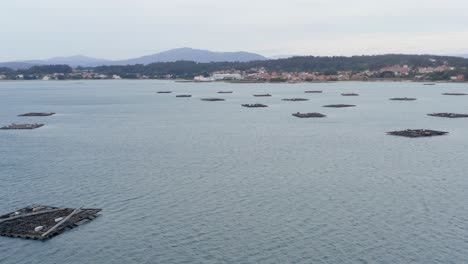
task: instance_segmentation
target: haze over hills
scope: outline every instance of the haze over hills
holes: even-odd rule
[[[260,60],[267,60],[267,58],[259,54],[244,52],[214,52],[206,50],[187,48],[178,48],[150,55],[124,60],[108,60],[89,57],[83,55],[79,55],[68,57],[56,57],[44,60],[35,60],[17,61],[0,63],[0,67],[6,67],[16,69],[29,68],[37,65],[66,64],[75,67],[79,66],[86,67],[92,67],[106,65],[127,65],[142,64],[146,65],[151,63],[160,62],[172,62],[184,60],[186,61],[205,62],[246,62]]]
[[[173,62],[183,60],[188,61],[192,61],[204,63],[211,62],[245,62],[259,60],[266,60],[267,58],[261,55],[252,53],[244,52],[214,52],[206,50],[202,50],[189,48],[179,48],[155,54],[132,59],[119,61],[114,61],[119,65],[145,64],[149,64],[155,62]]]
[[[65,64],[74,67],[80,66],[84,67],[111,66],[120,66],[140,64],[147,65],[152,63],[184,61],[192,61],[200,63],[217,62],[246,62],[272,60],[280,60],[296,58],[306,58],[311,56],[288,55],[274,56],[268,58],[258,54],[246,52],[214,52],[206,50],[187,48],[178,48],[150,55],[124,60],[109,60],[89,57],[83,55],[79,55],[67,57],[55,57],[43,60],[31,60],[4,62],[0,63],[0,67],[5,67],[15,69],[26,69],[33,66]],[[455,57],[468,58],[468,54],[453,54],[449,57]]]

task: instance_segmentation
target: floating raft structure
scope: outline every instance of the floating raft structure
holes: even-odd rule
[[[45,125],[43,124],[36,124],[38,123],[32,124],[14,124],[13,122],[13,124],[6,126],[0,128],[0,129],[5,130],[15,130],[34,129],[39,128]]]
[[[310,90],[312,91],[305,91],[305,93],[322,93],[322,91]]]
[[[49,239],[66,231],[81,225],[97,217],[101,209],[88,209],[80,208],[76,209],[70,208],[62,208],[40,205],[33,205],[8,214],[0,216],[0,236],[39,240],[44,240]]]
[[[463,96],[468,94],[462,93],[443,93],[442,95],[459,96]]]
[[[185,98],[192,97],[192,95],[176,95],[176,97],[181,98]]]
[[[326,117],[326,115],[319,113],[313,112],[315,113],[304,113],[296,112],[298,113],[294,113],[291,115],[299,118],[322,118]]]
[[[355,93],[343,93],[340,95],[345,96],[359,96],[359,94]]]
[[[156,93],[163,94],[169,94],[173,92],[171,91],[159,91]]]
[[[428,114],[428,116],[438,117],[451,118],[468,118],[468,114],[464,114],[450,113],[430,113],[432,114]]]
[[[40,117],[47,116],[51,116],[57,113],[53,112],[29,112],[31,113],[27,113],[19,115],[17,116],[24,117],[38,116]]]
[[[225,101],[225,99],[219,98],[203,98],[200,100],[204,101],[208,101],[212,102],[217,101]]]
[[[261,108],[268,107],[267,105],[263,104],[242,104],[241,106],[249,108]]]
[[[233,93],[233,91],[218,91],[218,94],[229,94]]]
[[[333,104],[331,105],[325,105],[322,107],[337,108],[353,107],[354,107],[357,105],[341,104]]]
[[[403,97],[401,98],[392,98],[388,100],[397,101],[414,101],[418,99],[414,98]]]
[[[271,94],[254,94],[256,95],[252,95],[255,97],[271,97]]]
[[[282,101],[289,101],[296,102],[303,101],[307,101],[310,99],[300,98],[285,98],[287,99],[282,99]]]
[[[424,83],[423,85],[429,86],[433,85],[437,85],[434,83]]]
[[[440,136],[448,134],[449,132],[438,131],[434,130],[422,129],[406,129],[408,130],[397,131],[387,132],[388,135],[400,136],[412,138],[425,137]]]

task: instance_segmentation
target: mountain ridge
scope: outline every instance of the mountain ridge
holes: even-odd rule
[[[29,67],[35,66],[57,64],[66,64],[75,67],[81,66],[84,67],[93,67],[107,65],[122,65],[143,64],[145,65],[160,62],[173,62],[182,60],[202,63],[207,62],[246,62],[258,60],[267,60],[267,58],[261,55],[242,51],[234,52],[217,52],[206,50],[187,48],[177,48],[149,55],[123,60],[109,60],[90,57],[83,55],[77,55],[66,57],[55,57],[43,60],[27,60],[4,62],[0,63],[0,67],[6,67],[16,69],[31,68]]]

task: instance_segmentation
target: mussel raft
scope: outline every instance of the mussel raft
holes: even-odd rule
[[[399,136],[412,138],[425,137],[440,136],[450,133],[448,132],[440,131],[425,129],[406,129],[408,130],[397,131],[387,132],[388,136],[389,135]]]
[[[468,118],[468,114],[464,114],[450,113],[430,113],[432,114],[428,114],[428,116],[438,117],[451,118]]]
[[[305,91],[305,93],[322,93],[322,91]]]
[[[418,99],[414,98],[402,97],[404,98],[392,98],[388,100],[397,101],[414,101]]]
[[[331,105],[325,105],[322,107],[337,108],[353,107],[354,107],[357,105],[341,104],[333,104]]]
[[[340,95],[345,96],[359,96],[359,94],[355,93],[343,93]]]
[[[39,116],[37,117],[51,116],[57,113],[51,112],[29,112],[31,113],[27,113],[19,115],[18,116],[22,117],[26,117]]]
[[[171,91],[159,91],[156,93],[163,94],[168,94],[173,92]]]
[[[38,123],[32,124],[14,124],[13,122],[13,124],[6,126],[0,128],[0,129],[5,130],[14,130],[19,129],[17,130],[26,129],[34,129],[39,128],[45,125],[43,124],[36,124]]]
[[[217,101],[225,101],[225,99],[217,98],[203,98],[200,100],[204,101],[208,101],[212,102]]]
[[[233,93],[233,91],[218,91],[218,94],[229,94]]]
[[[255,97],[271,97],[271,94],[254,94],[256,95],[252,95]]]
[[[176,97],[181,98],[185,98],[192,97],[192,95],[176,95]]]
[[[315,113],[304,113],[296,112],[298,113],[294,113],[291,115],[299,118],[321,118],[326,117],[326,115],[319,113],[313,112]]]
[[[101,209],[67,208],[62,208],[39,205],[34,205],[0,216],[0,235],[3,236],[28,239],[41,240],[49,239],[68,230],[81,225],[97,217]]]
[[[296,102],[303,101],[307,101],[310,99],[300,98],[285,98],[287,99],[282,99],[282,101],[289,101]]]
[[[443,93],[442,95],[459,96],[463,96],[468,94],[462,93]]]
[[[249,108],[259,108],[268,107],[267,105],[261,104],[242,104],[241,106]]]

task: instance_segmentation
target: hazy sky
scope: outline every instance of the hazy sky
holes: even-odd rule
[[[146,55],[173,48],[189,47],[222,51],[247,51],[260,53],[267,56],[288,54],[307,55],[348,55],[394,53],[435,53],[439,54],[468,53],[468,0],[462,0],[253,0],[106,0],[0,0],[0,61],[43,58],[81,54],[108,59],[121,59]]]

